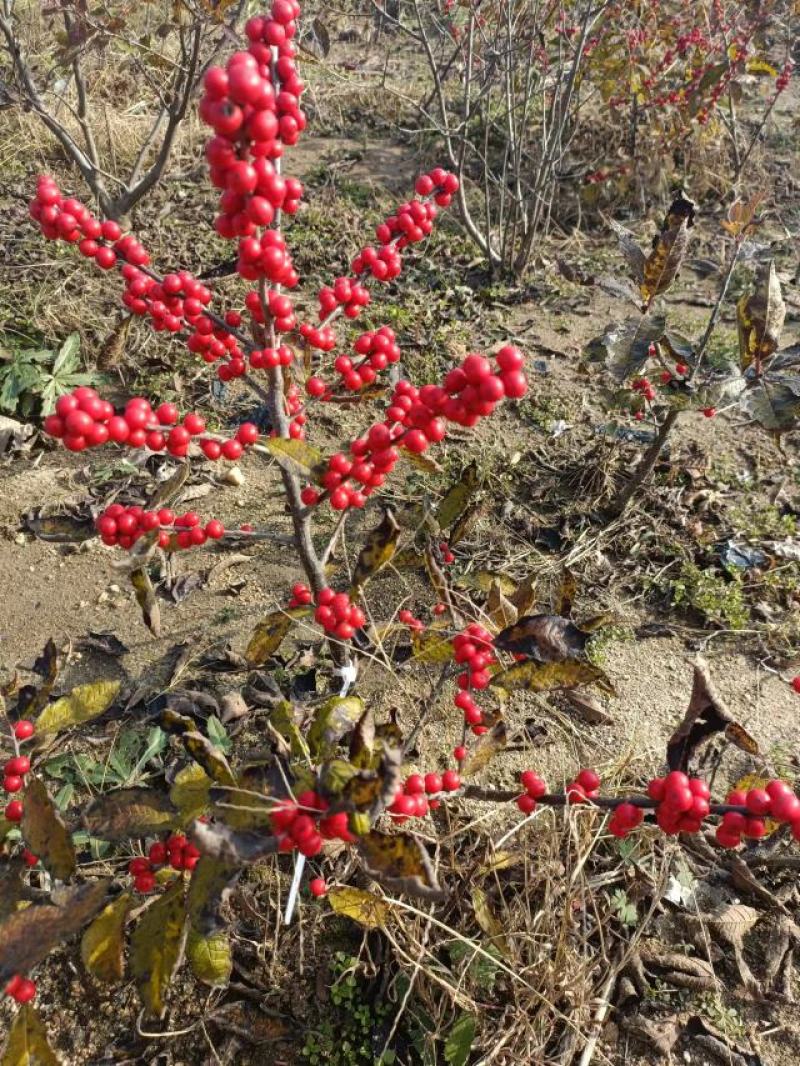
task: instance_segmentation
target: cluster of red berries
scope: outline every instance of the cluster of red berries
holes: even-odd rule
[[[129,235],[123,237],[119,224],[112,220],[100,221],[79,201],[73,198],[64,198],[55,180],[48,175],[41,175],[38,179],[36,195],[29,205],[29,215],[38,222],[44,238],[55,240],[61,240],[78,245],[80,253],[88,258],[92,258],[101,269],[108,270],[115,266],[119,255],[128,262],[137,266],[144,266],[150,261],[147,253],[135,238]]]
[[[411,610],[407,609],[401,609],[398,614],[399,621],[405,625],[413,632],[421,632],[426,628],[424,622],[415,616]]]
[[[7,793],[12,794],[18,793],[24,786],[24,778],[30,769],[30,760],[24,756],[16,755],[9,759],[4,766],[3,790]],[[13,729],[14,738],[18,742],[23,742],[31,738],[35,732],[35,726],[30,720],[22,719],[14,724]],[[23,803],[17,799],[12,799],[5,805],[4,814],[6,821],[17,823],[21,821],[23,813]]]
[[[589,769],[581,769],[574,780],[567,785],[565,792],[569,804],[576,804],[585,803],[594,799],[599,795],[600,778],[596,771]]]
[[[492,679],[488,667],[497,662],[493,653],[493,639],[491,634],[477,623],[471,623],[464,631],[453,638],[453,656],[456,663],[464,665],[466,669],[456,679],[459,690],[454,697],[454,703],[463,713],[465,722],[475,735],[482,735],[488,730],[483,724],[483,711],[476,703],[472,694],[473,690],[485,690]]]
[[[382,484],[399,459],[398,445],[417,455],[425,452],[432,443],[444,440],[447,420],[470,428],[482,417],[489,415],[504,395],[515,398],[525,395],[528,384],[521,368],[525,359],[518,349],[508,346],[496,353],[498,371],[494,373],[489,359],[477,354],[468,355],[460,366],[449,371],[442,386],[430,384],[419,389],[404,379],[396,384],[383,422],[374,424],[365,436],[354,440],[350,446],[350,457],[340,452],[332,456],[322,480],[332,508],[338,510],[364,506],[367,497]],[[304,489],[303,501],[311,506],[320,499],[318,491],[310,486]],[[351,482],[361,483],[358,489]]]
[[[335,593],[331,588],[324,588],[319,592],[316,602],[315,620],[331,635],[342,641],[351,640],[356,631],[366,624],[366,615],[362,609],[351,601],[349,596],[346,592]]]
[[[147,893],[153,890],[156,885],[156,868],[168,866],[177,871],[192,871],[199,861],[200,851],[181,834],[172,834],[164,841],[154,842],[149,848],[147,857],[138,857],[131,860],[128,865],[128,872],[134,877],[134,887],[138,892]]]
[[[299,77],[295,63],[296,49],[293,43],[299,6],[294,0],[275,0],[269,16],[250,18],[245,28],[249,43],[247,50],[234,53],[223,67],[210,67],[204,78],[204,93],[199,106],[200,118],[216,132],[205,147],[212,183],[223,191],[215,227],[222,237],[250,237],[259,226],[269,226],[281,210],[291,214],[297,210],[303,187],[294,179],[285,179],[277,173],[271,161],[283,155],[284,147],[296,144],[300,133],[306,126],[306,118],[299,105],[304,86]]]
[[[354,342],[354,351],[362,358],[354,362],[349,356],[339,356],[334,363],[334,370],[340,375],[342,387],[348,391],[356,392],[375,381],[378,373],[391,364],[399,362],[401,355],[400,349],[396,342],[395,332],[388,326],[382,326],[377,331],[364,333]],[[329,399],[333,390],[320,377],[310,377],[306,383],[306,392],[313,398]]]
[[[128,401],[122,414],[117,414],[109,402],[101,399],[95,390],[87,386],[81,386],[57,398],[55,414],[45,417],[43,428],[48,434],[63,441],[68,450],[78,452],[112,442],[159,452],[164,450],[176,457],[185,457],[194,438],[199,438],[197,442],[206,458],[235,460],[241,457],[245,447],[255,444],[260,435],[254,423],[243,423],[238,429],[234,438],[222,441],[203,435],[206,429],[205,420],[197,413],[188,413],[178,425],[180,415],[174,404],[163,403],[155,411],[144,397],[134,397]]]
[[[277,836],[279,852],[287,852],[297,850],[306,857],[312,857],[320,852],[325,840],[338,839],[346,843],[353,843],[357,838],[349,831],[349,817],[345,810],[326,815],[329,805],[326,800],[315,791],[309,790],[302,793],[294,800],[286,799],[278,803],[270,814],[271,825]]]
[[[725,803],[746,808],[747,813],[739,812],[725,812],[716,832],[716,839],[723,847],[732,848],[742,843],[742,836],[753,839],[759,839],[767,833],[764,818],[769,817],[775,821],[789,824],[794,839],[800,843],[800,801],[791,787],[784,781],[773,779],[762,788],[752,788],[748,791],[734,790],[727,795]]]
[[[288,333],[295,329],[297,321],[292,302],[289,296],[275,289],[269,289],[266,294],[266,312],[278,333]],[[245,306],[255,321],[262,325],[266,322],[265,309],[262,305],[261,297],[258,291],[252,290],[245,296]]]
[[[237,263],[237,272],[246,280],[256,280],[263,277],[273,284],[293,288],[299,283],[299,277],[292,264],[292,260],[285,241],[280,231],[273,229],[267,229],[259,236],[250,236],[242,238],[239,243],[239,253]]]
[[[448,770],[441,774],[434,773],[410,775],[401,786],[387,810],[395,823],[400,824],[413,817],[425,817],[429,811],[437,809],[440,805],[439,794],[458,791],[461,786],[460,776],[456,770]]]
[[[656,820],[660,828],[668,835],[676,835],[682,832],[694,833],[700,830],[703,820],[710,812],[710,791],[708,786],[702,779],[689,777],[680,771],[673,771],[663,778],[656,778],[650,781],[647,788],[647,795],[657,802]]]
[[[369,305],[371,297],[368,289],[355,278],[337,277],[332,286],[325,286],[320,289],[318,295],[318,317],[321,322],[326,321],[340,306],[345,317],[352,319],[357,318],[363,308]]]
[[[520,781],[525,792],[515,799],[517,806],[523,814],[531,814],[536,809],[538,801],[541,797],[547,794],[547,786],[544,780],[532,770],[524,770],[520,776]]]
[[[298,582],[292,586],[292,596],[288,605],[291,608],[313,604],[313,594],[309,587],[302,583]]]
[[[662,384],[667,385],[676,377],[682,379],[689,373],[689,366],[684,363],[677,363],[674,370],[674,374],[668,370],[662,371],[660,378]]]
[[[167,507],[156,511],[146,511],[138,506],[126,506],[116,503],[110,505],[95,519],[95,526],[104,544],[128,549],[141,537],[155,530],[160,530],[157,545],[163,549],[186,549],[205,544],[209,539],[218,540],[225,535],[225,526],[214,518],[202,526],[200,516],[193,512],[177,515]]]

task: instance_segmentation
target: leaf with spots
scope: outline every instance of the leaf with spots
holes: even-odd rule
[[[60,895],[60,903],[33,904],[14,913],[0,924],[0,982],[5,983],[14,973],[28,973],[60,943],[78,933],[105,903],[110,882],[106,879],[64,890]]]
[[[783,299],[780,282],[775,269],[774,260],[759,266],[753,291],[742,296],[737,303],[737,321],[741,369],[745,370],[755,362],[757,373],[765,361],[777,351],[786,314],[786,305]]]
[[[75,873],[77,864],[75,851],[71,836],[51,799],[43,782],[37,778],[30,778],[25,790],[21,828],[22,838],[29,849],[38,857],[49,874],[57,880],[66,881]]]
[[[369,535],[357,559],[350,592],[351,597],[358,595],[368,580],[391,561],[395,554],[401,530],[392,510],[387,508],[380,523]]]
[[[258,623],[252,633],[245,651],[245,657],[250,668],[263,665],[278,649],[296,621],[311,616],[311,608],[302,606],[276,610],[268,615]]]
[[[422,843],[410,833],[387,834],[373,829],[370,833],[360,838],[356,847],[368,873],[383,885],[392,890],[427,899],[440,900],[445,896],[437,881],[432,862]]]
[[[125,840],[130,838],[139,839],[159,834],[173,827],[177,820],[178,812],[167,794],[154,788],[135,787],[110,791],[96,798],[84,810],[82,819],[84,828],[94,837],[113,842]]]
[[[540,692],[574,688],[580,685],[595,684],[602,691],[615,696],[613,684],[602,669],[588,662],[573,660],[541,663],[531,660],[515,665],[494,675],[490,683],[490,687],[506,690],[519,690]]]
[[[342,697],[335,696],[328,699],[316,709],[307,737],[308,746],[312,759],[319,760],[331,753],[340,740],[351,732],[363,714],[364,708],[363,700],[356,696]]]

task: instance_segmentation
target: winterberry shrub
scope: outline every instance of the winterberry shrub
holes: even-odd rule
[[[106,790],[65,820],[43,785],[36,740],[92,722],[120,698],[120,681],[90,683],[52,701],[59,656],[49,646],[39,686],[6,687],[5,834],[21,860],[68,884],[56,899],[17,909],[0,924],[0,978],[22,1007],[20,1026],[34,1026],[32,971],[60,941],[80,931],[83,965],[99,981],[121,980],[125,971],[124,936],[131,924],[129,968],[146,1012],[160,1017],[170,981],[184,954],[199,980],[225,985],[234,966],[225,904],[246,867],[291,855],[295,872],[284,915],[290,922],[306,868],[310,870],[302,906],[328,906],[370,928],[381,925],[397,894],[416,895],[430,905],[449,891],[415,825],[431,836],[462,803],[493,801],[534,821],[547,808],[565,808],[614,840],[654,828],[672,837],[716,827],[716,844],[731,849],[760,839],[775,822],[796,839],[800,836],[800,799],[778,776],[714,803],[709,785],[687,766],[696,746],[716,731],[751,740],[722,714],[695,729],[695,704],[717,703],[701,670],[687,720],[667,752],[668,771],[635,791],[601,790],[600,774],[587,766],[551,788],[534,769],[525,769],[512,789],[486,789],[468,781],[509,745],[506,702],[516,691],[541,692],[591,685],[613,693],[613,683],[585,652],[594,623],[534,611],[535,582],[492,583],[485,598],[464,594],[451,575],[464,564],[463,541],[474,515],[481,478],[473,462],[437,501],[412,508],[409,522],[388,505],[387,489],[402,458],[431,474],[440,471],[429,455],[457,426],[462,434],[527,392],[524,354],[504,344],[491,356],[469,353],[437,382],[416,384],[397,374],[401,342],[386,325],[364,332],[341,354],[340,319],[357,319],[371,301],[371,288],[397,279],[409,249],[422,242],[459,187],[452,173],[436,167],[416,180],[415,196],[395,209],[342,275],[318,292],[316,316],[302,315],[293,295],[300,282],[281,225],[298,209],[303,187],[282,173],[282,159],[306,126],[295,46],[297,0],[274,0],[271,11],[246,23],[247,47],[206,73],[200,116],[213,131],[205,147],[212,183],[220,192],[216,231],[237,245],[237,271],[249,287],[240,307],[224,310],[209,288],[187,271],[158,274],[138,239],[41,179],[29,211],[47,238],[71,243],[100,269],[121,274],[126,306],[157,330],[176,336],[224,381],[238,381],[267,402],[270,431],[246,422],[228,436],[210,432],[203,415],[137,396],[118,408],[87,387],[62,396],[44,428],[73,453],[109,448],[167,454],[179,463],[237,461],[245,451],[276,458],[303,580],[292,581],[281,606],[259,621],[242,655],[231,652],[220,665],[248,676],[242,691],[268,714],[262,746],[249,757],[230,754],[214,741],[203,693],[167,694],[153,714],[180,754],[161,785]],[[165,500],[149,508],[115,501],[96,516],[96,530],[105,546],[124,557],[147,624],[156,629],[157,611],[147,569],[156,554],[223,546],[260,535],[252,526],[229,531],[219,519],[171,508]],[[327,645],[329,690],[300,706],[273,665],[282,642],[301,621]],[[434,676],[410,730],[401,709],[381,721],[354,688],[370,664]],[[363,393],[380,381],[386,401],[360,433],[328,455],[310,443],[316,410],[343,395]],[[445,691],[456,710],[458,743],[435,759],[414,751],[424,721]],[[332,550],[358,512],[381,502],[380,515],[345,578],[329,582]],[[389,566],[426,572],[434,602],[393,603],[371,592]],[[108,847],[103,876],[76,884],[80,843],[75,827]],[[335,855],[355,856],[388,895],[347,885]],[[322,551],[320,514],[336,527]]]

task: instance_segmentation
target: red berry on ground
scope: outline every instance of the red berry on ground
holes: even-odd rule
[[[319,898],[325,896],[328,890],[327,884],[323,878],[318,877],[313,879],[309,883],[309,890],[313,896]]]

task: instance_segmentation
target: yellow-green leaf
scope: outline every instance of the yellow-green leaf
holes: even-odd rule
[[[39,857],[48,873],[58,880],[66,880],[74,874],[77,863],[71,836],[48,794],[45,786],[39,778],[31,778],[25,790],[21,828],[22,837],[28,848]]]
[[[10,1030],[9,1035],[0,1060],[0,1066],[59,1066],[60,1061],[55,1054],[49,1044],[46,1031],[41,1018],[33,1006],[29,1003],[22,1006],[18,1011]]]
[[[334,913],[350,918],[366,928],[382,928],[387,924],[392,912],[390,904],[373,893],[365,890],[349,887],[335,887],[329,890],[327,898]]]
[[[160,610],[152,582],[145,566],[140,566],[130,571],[129,578],[134,590],[136,599],[141,611],[143,620],[150,631],[157,638],[160,634]]]
[[[477,590],[488,593],[495,583],[504,596],[511,597],[516,593],[517,583],[507,576],[500,573],[482,570],[465,574],[455,582],[457,587]]]
[[[181,824],[185,825],[206,812],[210,805],[209,790],[213,782],[200,765],[193,762],[180,770],[176,776],[169,794],[170,800],[180,813]]]
[[[356,562],[351,589],[351,596],[357,594],[367,581],[371,577],[391,561],[395,553],[401,530],[392,511],[387,508],[379,525],[369,534]]]
[[[228,985],[233,966],[230,940],[226,931],[222,930],[208,936],[203,936],[190,927],[187,935],[186,952],[187,958],[194,973],[201,981],[212,986],[223,987]]]
[[[230,893],[240,871],[238,866],[203,853],[196,865],[190,882],[187,900],[187,910],[190,926],[195,933],[202,937],[208,937],[221,930],[220,908]]]
[[[311,611],[310,607],[296,607],[277,610],[269,614],[257,624],[251,636],[245,651],[245,657],[250,667],[262,666],[278,649],[296,620],[309,616]]]
[[[124,971],[124,934],[125,922],[132,900],[131,893],[124,893],[105,907],[84,932],[81,942],[81,955],[85,967],[94,977],[105,983],[112,983],[122,979]]]
[[[164,994],[180,960],[185,936],[184,884],[179,878],[144,912],[131,937],[130,966],[142,1003],[150,1014],[159,1017],[164,1013]]]
[[[433,628],[421,631],[413,630],[411,634],[411,643],[414,654],[412,659],[417,662],[436,663],[445,663],[451,661],[453,656],[452,638]]]
[[[777,77],[779,72],[774,66],[764,59],[760,57],[754,57],[746,60],[746,72],[749,74],[763,74],[775,78]]]
[[[36,723],[36,730],[38,734],[52,733],[81,724],[99,716],[109,708],[118,694],[121,684],[119,680],[112,681],[99,681],[77,686],[67,695],[52,703],[43,710]]]
[[[516,665],[495,675],[490,682],[490,686],[507,690],[521,690],[537,692],[568,688],[586,684],[595,684],[604,692],[614,695],[615,691],[611,682],[600,668],[590,663],[572,660],[542,663],[531,660]]]
[[[212,780],[219,784],[228,785],[235,785],[235,778],[223,752],[201,733],[195,730],[182,733],[180,738],[187,752],[202,768]]]
[[[321,452],[304,441],[279,437],[274,437],[266,439],[265,444],[281,466],[309,480],[319,482],[327,467]]]
[[[312,758],[317,759],[322,756],[353,728],[362,716],[364,709],[363,701],[358,697],[331,697],[317,708],[307,736],[308,747]]]

